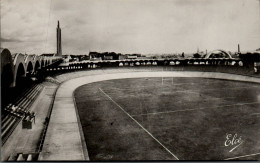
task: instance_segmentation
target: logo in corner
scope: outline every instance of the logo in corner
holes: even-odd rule
[[[228,152],[231,152],[241,145],[244,141],[242,140],[242,136],[240,136],[238,137],[237,133],[233,135],[234,134],[228,134],[228,132],[226,135],[226,139],[224,145],[227,147],[232,147],[232,149]]]

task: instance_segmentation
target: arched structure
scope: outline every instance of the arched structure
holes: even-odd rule
[[[40,57],[35,55],[34,58],[34,74],[37,74],[39,70],[40,70],[42,65],[41,64],[41,58]]]
[[[17,83],[21,85],[22,83],[23,85],[23,80],[26,76],[26,70],[23,64],[22,63],[18,63],[20,64],[15,67],[17,67],[16,70],[15,79],[13,83],[14,85],[13,86],[17,84]]]
[[[219,49],[211,52],[206,55],[205,58],[155,58],[151,59],[151,58],[132,59],[110,60],[96,60],[82,61],[72,62],[61,65],[59,68],[58,65],[62,59],[62,57],[56,56],[54,54],[50,55],[43,55],[39,56],[33,55],[15,54],[11,56],[13,65],[9,65],[8,71],[6,70],[5,72],[13,72],[13,77],[9,80],[13,79],[11,85],[13,88],[16,84],[17,73],[20,77],[34,77],[42,79],[46,76],[45,70],[50,71],[78,69],[91,68],[101,67],[136,66],[167,66],[172,65],[170,66],[175,66],[200,65],[222,65],[235,66],[239,64],[237,63],[246,59],[240,58],[232,58],[231,54],[223,50]],[[18,71],[18,66],[20,69],[19,74]],[[1,62],[9,62],[3,60]]]
[[[26,55],[25,60],[25,61],[26,74],[32,74],[34,72],[35,62],[35,55]]]
[[[41,67],[45,67],[45,63],[43,59],[40,60],[41,66]]]
[[[17,79],[21,81],[23,79],[21,78],[29,77],[36,74],[39,70],[43,70],[48,66],[52,66],[52,64],[54,64],[58,61],[62,60],[62,57],[52,56],[44,56],[30,55],[18,53],[11,55],[11,53],[8,49],[4,49],[0,48],[1,56],[1,71],[2,87],[7,87],[12,86],[10,87],[15,87],[17,83]]]
[[[38,71],[41,67],[40,62],[38,59],[35,63],[34,70],[34,72],[38,72]]]
[[[30,60],[27,64],[26,62],[26,76],[31,76],[34,71],[34,67],[31,61]]]
[[[2,88],[9,87],[13,81],[14,79],[14,75],[13,77],[14,71],[14,67],[12,59],[12,56],[9,50],[7,49],[2,49],[1,47],[0,51],[1,55],[1,80],[2,80],[1,82]]]
[[[227,58],[232,59],[233,58],[229,53],[224,50],[220,49],[216,49],[218,50],[214,50],[208,53],[205,57],[205,59],[212,58],[223,58],[223,56],[226,56],[224,58]],[[221,56],[217,57],[213,57],[214,54],[221,54]]]
[[[27,65],[26,67],[24,60],[25,62],[25,55],[21,54],[14,54],[14,62],[13,60],[14,64],[14,80],[12,84],[12,86],[13,88],[16,84],[17,78],[26,77],[26,69]]]

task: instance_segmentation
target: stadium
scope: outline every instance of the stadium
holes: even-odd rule
[[[8,117],[2,115],[2,141],[6,141],[2,147],[2,161],[27,160],[49,161],[76,160],[209,160],[259,160],[259,145],[258,138],[260,98],[259,89],[259,74],[254,72],[254,68],[249,66],[231,65],[207,65],[203,64],[179,65],[143,65],[135,64],[131,66],[112,67],[96,63],[97,67],[90,63],[86,66],[74,62],[69,64],[67,69],[61,69],[45,66],[49,74],[43,81],[35,85],[28,90],[16,101],[15,105],[30,109],[36,113],[36,121],[31,130],[24,130],[24,120],[17,122],[16,127],[12,124],[15,112],[8,112]],[[6,140],[3,134],[8,133],[13,130]]]
[[[222,2],[216,1],[206,2],[202,0],[194,1],[180,1],[176,0],[160,2],[156,0],[143,1],[91,0],[83,1],[79,0],[67,1],[52,0],[48,1],[17,1],[5,1],[1,5],[3,12],[1,19],[1,46],[0,50],[1,62],[1,162],[52,161],[166,161],[251,160],[260,160],[260,54],[257,19],[258,7],[254,7],[259,2],[242,0],[238,2],[232,1]],[[244,46],[245,51],[240,51],[240,44]],[[13,22],[20,25],[14,27]],[[63,26],[63,35],[60,31]],[[63,22],[61,27],[59,19]],[[199,47],[205,51],[200,51]]]

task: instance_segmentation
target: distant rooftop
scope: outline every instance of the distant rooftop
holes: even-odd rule
[[[46,54],[41,54],[41,56],[55,56],[55,53],[44,53]]]

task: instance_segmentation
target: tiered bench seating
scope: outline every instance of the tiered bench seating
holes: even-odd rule
[[[35,84],[30,88],[26,90],[26,92],[19,97],[11,104],[4,108],[5,112],[5,113],[2,117],[1,115],[2,124],[1,122],[2,128],[1,136],[2,138],[2,147],[12,133],[21,120],[24,118],[26,112],[28,112],[30,107],[43,88],[44,87],[40,84]]]

